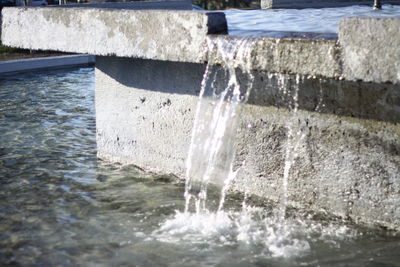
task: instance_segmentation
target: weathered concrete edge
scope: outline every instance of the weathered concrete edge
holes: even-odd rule
[[[244,44],[243,38],[247,38],[246,42],[247,56],[240,55],[235,57],[238,67],[247,69],[251,66],[255,70],[282,73],[297,74],[355,81],[400,84],[400,37],[397,32],[400,27],[400,17],[394,18],[366,17],[344,18],[340,23],[338,39],[327,39],[315,37],[303,38],[299,32],[299,36],[278,38],[271,37],[239,36],[213,36],[208,60],[215,64],[223,64],[221,48],[233,43],[237,46]],[[243,52],[243,48],[237,51]]]
[[[84,8],[3,8],[2,39],[4,44],[22,48],[96,54],[180,62],[198,63],[211,62],[215,64],[222,64],[220,51],[212,48],[219,45],[212,45],[207,52],[207,38],[213,43],[241,45],[246,37],[247,55],[236,59],[238,68],[250,66],[253,70],[324,77],[328,78],[377,82],[400,83],[400,64],[397,60],[400,56],[400,38],[396,32],[400,26],[400,18],[351,18],[343,20],[340,27],[338,39],[314,37],[305,33],[281,38],[258,36],[234,36],[226,35],[210,36],[209,34],[227,33],[227,26],[224,13],[211,12],[150,10],[119,10]],[[45,31],[41,28],[43,24],[49,25]],[[80,44],[76,46],[76,40],[80,40]]]
[[[210,36],[208,60],[211,64],[223,65],[227,61],[223,59],[223,55],[224,47],[230,47],[233,43],[235,47],[243,46],[243,49],[236,49],[237,53],[234,57],[238,68],[279,73],[308,75],[313,76],[320,76],[330,78],[342,78],[341,50],[336,40],[307,39],[299,38],[283,38],[230,36],[214,35]]]
[[[0,62],[0,74],[6,74],[36,70],[40,70],[55,69],[75,67],[82,66],[89,66],[94,65],[95,61],[95,56],[91,55],[70,55],[66,56],[59,56],[38,58],[24,59],[12,60]]]
[[[227,32],[227,25],[224,13],[187,11],[156,11],[112,10],[85,8],[71,8],[67,9],[57,8],[48,9],[44,8],[25,9],[19,8],[3,8],[2,40],[4,44],[22,48],[45,50],[52,50],[103,55],[184,62],[201,63],[208,61],[218,64],[222,62],[215,53],[219,51],[206,52],[208,34],[218,34]],[[239,66],[251,61],[254,69],[274,72],[295,73],[337,78],[341,76],[341,61],[338,55],[340,50],[335,40],[323,40],[319,38],[282,38],[256,37],[252,36],[247,43],[253,50],[248,58],[243,58],[241,62],[237,62]],[[135,28],[136,24],[145,21],[173,22],[165,38],[160,38],[161,32],[157,33],[159,27]],[[242,36],[217,35],[217,40],[225,43],[232,42],[241,42]],[[36,28],[35,24],[31,24],[32,19],[40,24],[49,25],[46,31]],[[40,36],[31,36],[33,32],[40,32]],[[75,39],[80,40],[80,44],[76,45]],[[48,43],[49,38],[57,40]]]
[[[183,62],[204,62],[205,58],[206,34],[211,33],[226,33],[226,22],[224,13],[213,12],[209,13],[205,12],[178,10],[126,10],[86,8],[4,8],[2,12],[3,19],[2,26],[2,38],[3,44],[14,47],[39,50],[51,50],[76,53],[84,53],[97,55],[127,57]],[[45,31],[42,25],[46,25]]]

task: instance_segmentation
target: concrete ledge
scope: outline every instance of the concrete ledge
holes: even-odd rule
[[[225,47],[234,47],[245,46],[239,51],[246,54],[234,57],[238,68],[244,69],[249,66],[254,70],[262,71],[299,74],[338,78],[342,75],[340,59],[340,48],[335,41],[310,37],[305,38],[296,36],[294,37],[287,35],[291,37],[280,38],[260,37],[254,37],[250,36],[245,40],[240,36],[211,36],[209,55],[208,61],[214,64],[224,64],[221,53]]]
[[[70,55],[66,56],[60,56],[40,58],[23,59],[6,61],[0,62],[0,74],[8,73],[21,72],[36,70],[40,70],[71,67],[80,66],[84,66],[93,65],[95,62],[95,56],[87,55]]]
[[[2,12],[3,16],[2,33],[2,40],[5,45],[22,48],[38,50],[49,50],[100,55],[114,55],[122,57],[130,57],[188,62],[203,62],[205,58],[206,37],[207,33],[227,32],[224,13],[211,13],[175,10],[176,11],[160,10],[118,10],[86,8],[4,8]],[[44,30],[42,25],[46,25]]]
[[[178,62],[199,63],[211,62],[215,64],[223,64],[219,47],[234,47],[244,42],[243,36],[227,35],[209,35],[228,32],[224,13],[212,12],[149,10],[124,10],[84,8],[3,8],[2,40],[4,44],[15,47],[42,50],[51,50],[99,55],[106,55]],[[352,18],[343,20],[339,32],[339,38],[331,34],[268,32],[246,37],[247,50],[251,50],[246,56],[234,58],[239,69],[249,65],[253,70],[314,76],[338,79],[400,83],[400,64],[397,60],[400,56],[400,38],[396,30],[400,28],[400,18],[374,18]],[[42,25],[47,25],[44,31]]]

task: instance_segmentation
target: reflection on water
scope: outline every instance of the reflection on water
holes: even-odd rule
[[[383,5],[383,10],[373,10],[372,5],[373,1],[371,0],[371,5],[359,5],[336,8],[310,8],[298,10],[299,9],[285,9],[251,10],[229,10],[223,11],[226,15],[230,34],[236,34],[255,35],[260,34],[264,31],[316,32],[325,33],[337,33],[340,20],[346,17],[364,16],[395,17],[400,17],[400,5]]]
[[[307,219],[300,215],[293,215],[284,226],[274,219],[273,210],[242,206],[243,198],[239,195],[231,195],[225,204],[228,208],[219,215],[205,214],[200,218],[178,212],[184,209],[184,185],[173,177],[149,174],[135,167],[104,163],[96,158],[94,95],[94,71],[89,68],[42,72],[0,78],[0,265],[71,266],[132,266],[266,266],[270,265],[289,266],[338,266],[375,266],[380,263],[395,266],[399,261],[400,238],[389,233],[356,228],[336,222],[326,222]]]

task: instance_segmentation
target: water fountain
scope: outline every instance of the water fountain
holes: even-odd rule
[[[247,104],[241,107],[241,116],[228,127],[234,129],[238,125],[238,143],[231,147],[229,139],[224,147],[237,152],[233,164],[228,160],[223,168],[228,173],[237,171],[237,176],[232,186],[233,190],[245,191],[277,202],[281,199],[290,206],[326,212],[363,223],[398,229],[400,220],[398,209],[399,199],[399,103],[398,30],[400,23],[399,18],[348,18],[341,22],[338,37],[334,34],[271,32],[249,37],[226,35],[227,28],[224,14],[187,11],[143,10],[116,10],[89,7],[85,8],[49,8],[40,9],[4,8],[2,39],[5,44],[32,49],[47,49],[96,54],[96,113],[98,152],[100,158],[125,163],[133,163],[149,170],[185,176],[187,152],[192,139],[197,140],[196,131],[191,135],[201,81],[206,70],[217,75],[234,74],[241,85],[252,84]],[[244,43],[252,50],[230,57],[217,45],[223,43],[230,47],[240,47]],[[204,172],[200,179],[206,179],[213,171],[215,157],[222,151],[208,158],[207,169],[202,164],[195,172]],[[231,118],[237,110],[217,101],[222,113],[228,112],[225,118]],[[218,135],[210,139],[209,148],[219,147],[221,140]],[[222,79],[214,83],[217,97],[225,85]],[[237,92],[228,98],[247,98],[246,93]],[[192,153],[209,153],[192,148]],[[283,187],[288,189],[282,191],[282,176],[286,178]],[[200,106],[198,113],[209,113]],[[203,94],[211,81],[206,80]],[[287,99],[293,99],[293,105],[288,106]],[[41,25],[49,25],[44,32]],[[219,71],[220,66],[230,71]],[[232,91],[238,90],[232,82]],[[194,169],[190,165],[189,177]],[[381,48],[386,42],[392,45]],[[216,121],[215,129],[222,121]]]

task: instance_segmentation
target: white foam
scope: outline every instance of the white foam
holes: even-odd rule
[[[322,224],[311,220],[289,219],[282,220],[279,215],[267,215],[263,209],[252,207],[244,207],[240,212],[229,211],[209,212],[192,213],[176,211],[175,216],[165,221],[161,224],[159,229],[153,232],[152,237],[160,241],[179,244],[205,244],[216,247],[225,246],[238,246],[247,248],[254,253],[257,249],[259,256],[270,257],[282,257],[287,258],[300,256],[310,252],[312,243],[321,242],[330,247],[338,247],[338,242],[346,238],[354,237],[357,233],[346,226],[332,224]]]

